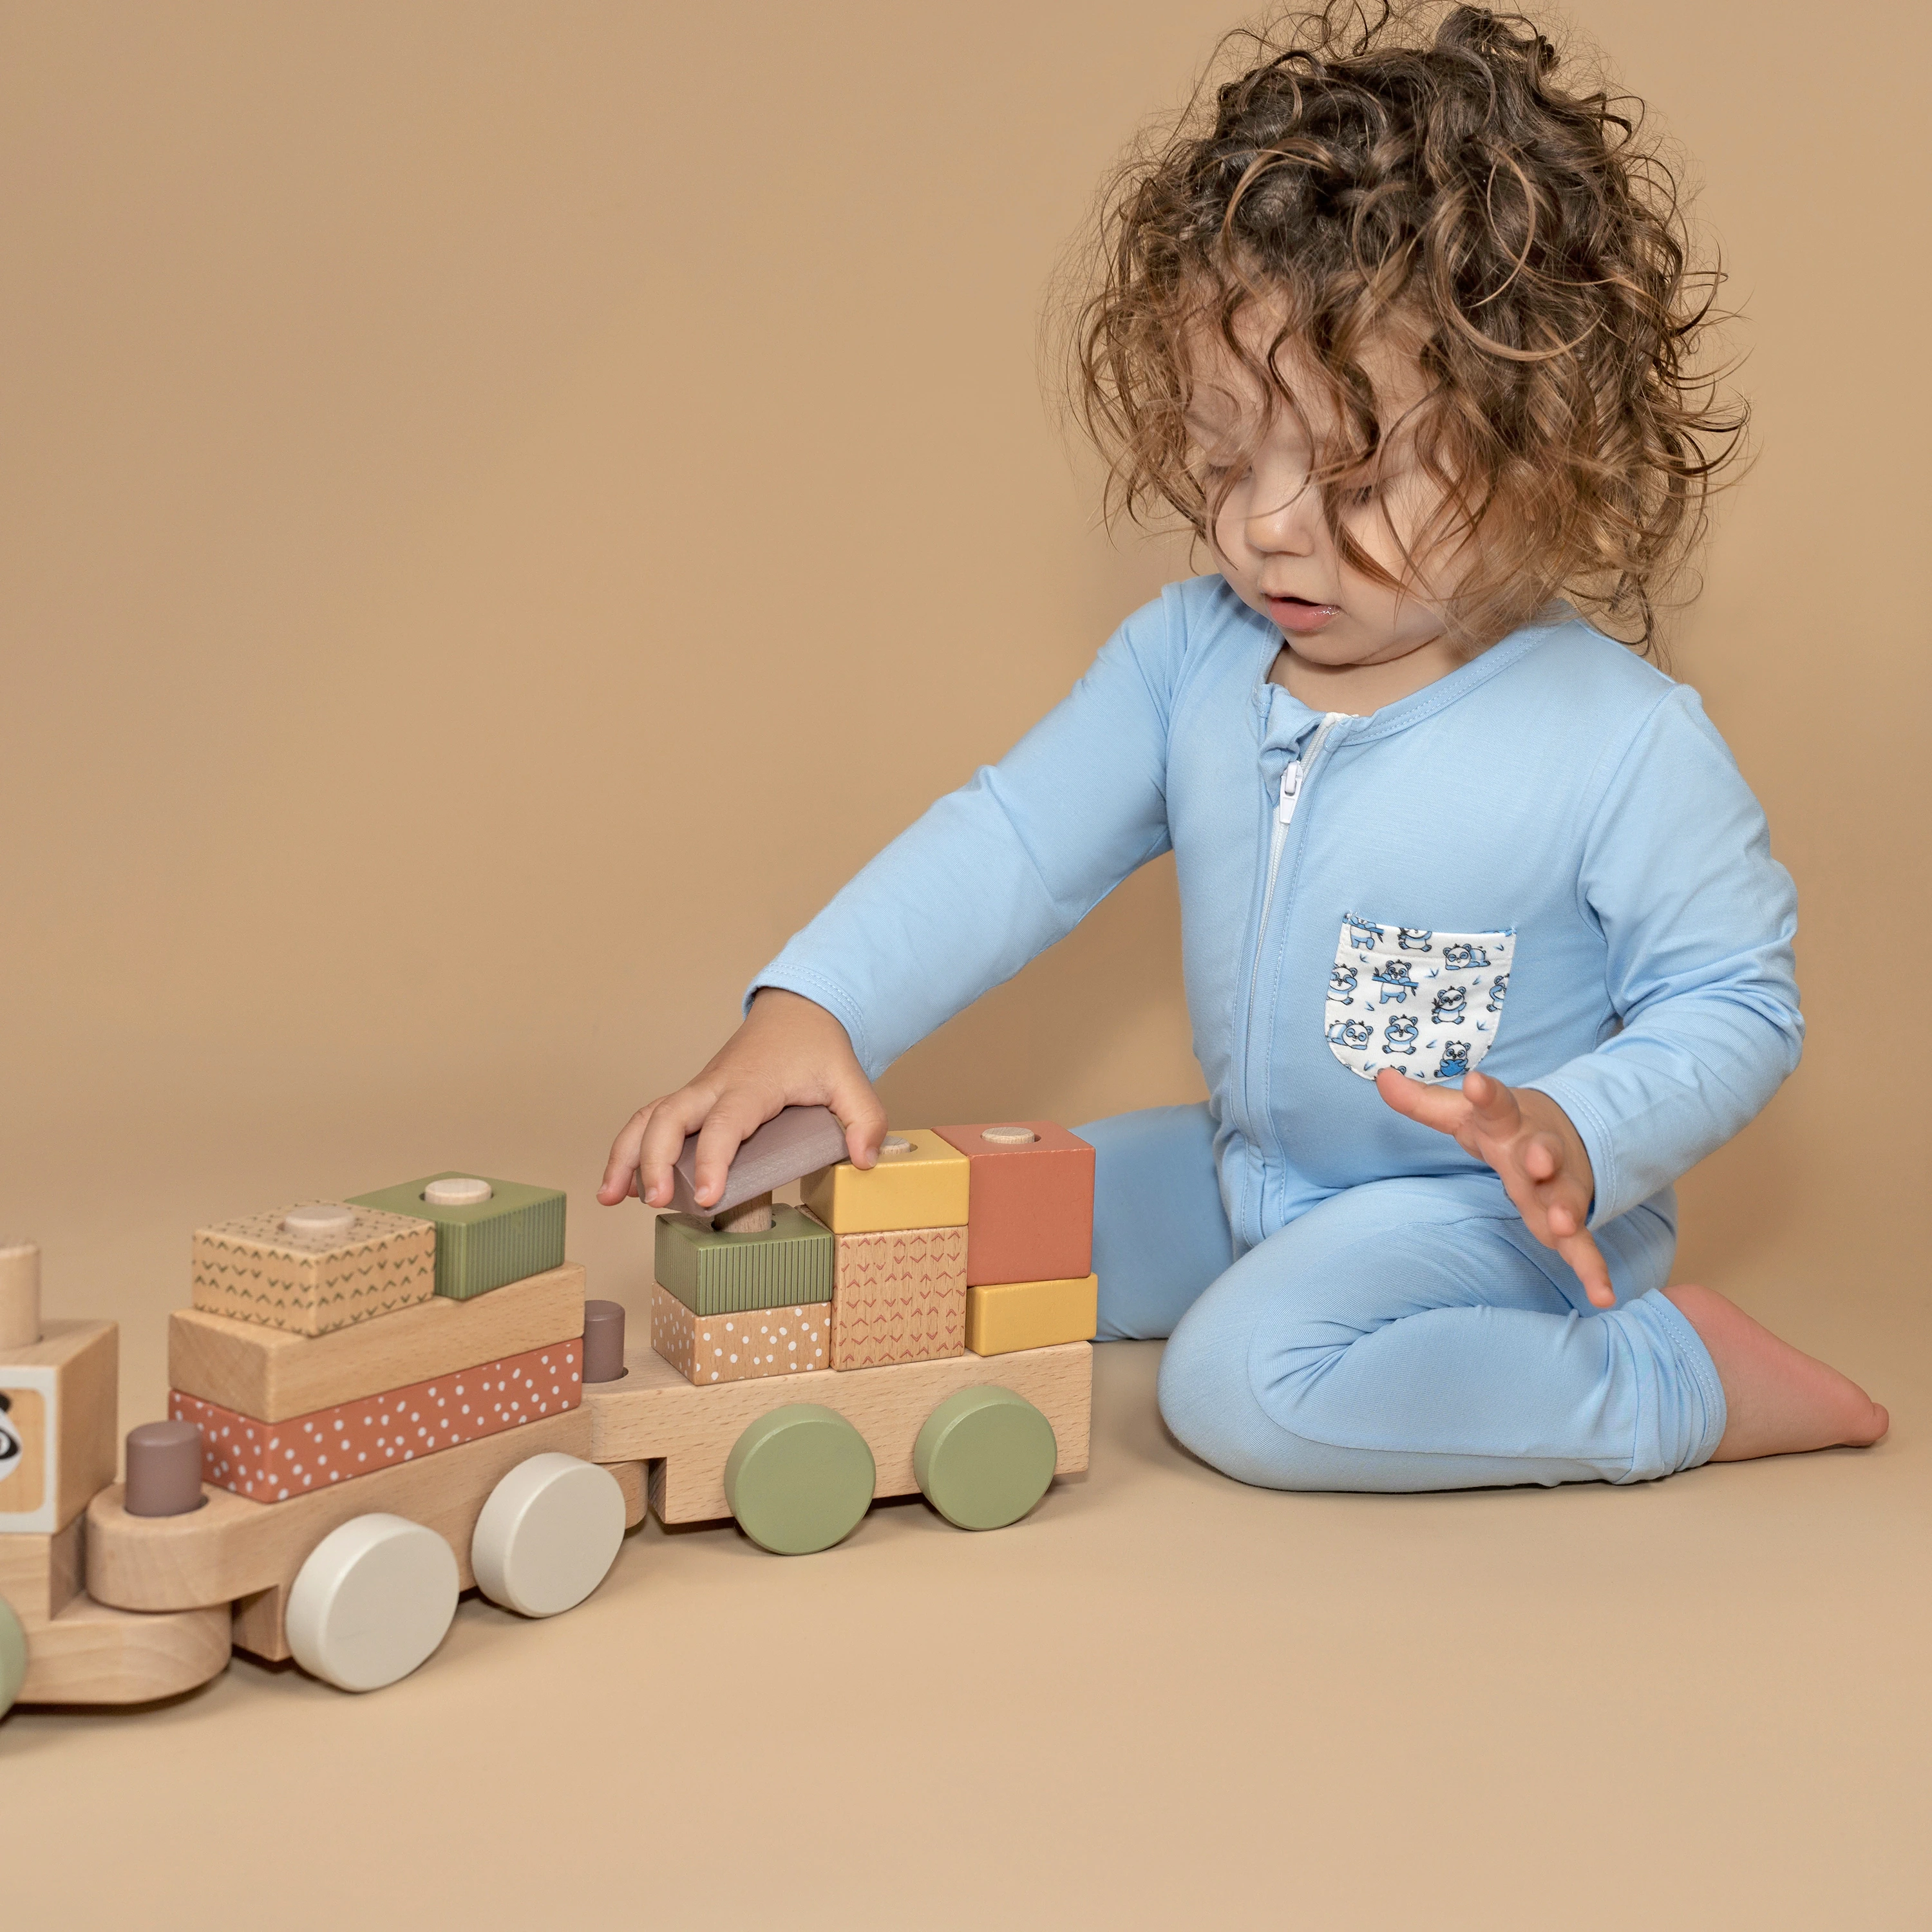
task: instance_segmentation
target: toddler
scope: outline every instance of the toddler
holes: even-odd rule
[[[744,1024],[693,1082],[638,1112],[616,1138],[599,1198],[669,1201],[671,1160],[696,1131],[700,1201],[715,1200],[740,1140],[787,1103],[829,1105],[859,1166],[872,1164],[886,1123],[868,1081],[912,1044],[1065,934],[1138,866],[1174,851],[1193,1040],[1211,1098],[1082,1126],[1097,1151],[1095,1250],[1102,1337],[1165,1337],[1161,1411],[1181,1443],[1232,1476],[1277,1488],[1396,1490],[1658,1477],[1704,1462],[1877,1440],[1886,1411],[1706,1288],[1670,1287],[1676,1177],[1740,1130],[1794,1068],[1800,1047],[1792,881],[1769,854],[1764,816],[1694,693],[1649,665],[1655,592],[1700,532],[1705,491],[1741,430],[1688,369],[1706,314],[1667,178],[1610,98],[1560,86],[1552,47],[1528,22],[1470,8],[1332,6],[1262,40],[1253,63],[1125,166],[1104,202],[1094,280],[1072,333],[1077,404],[1129,509],[1171,506],[1208,545],[1215,572],[1174,584],[1124,622],[1071,694],[1001,760],[940,802],[874,860],[755,978]]]

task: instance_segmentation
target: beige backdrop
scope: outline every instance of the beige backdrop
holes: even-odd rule
[[[46,4],[0,7],[0,180],[8,296],[0,317],[0,838],[4,842],[0,1223],[44,1244],[50,1306],[122,1318],[125,1421],[160,1412],[164,1313],[184,1298],[188,1232],[197,1222],[453,1165],[568,1186],[574,1249],[602,1291],[640,1304],[644,1221],[591,1200],[608,1139],[630,1108],[692,1071],[732,1024],[744,980],[872,850],[1055,700],[1118,620],[1186,566],[1180,546],[1101,535],[1093,463],[1062,446],[1039,394],[1034,331],[1046,282],[1106,165],[1141,118],[1174,103],[1232,14],[1214,0],[987,0],[969,10],[875,4]],[[1927,1388],[1916,1100],[1927,1077],[1924,521],[1927,410],[1922,14],[1871,0],[1820,16],[1793,0],[1588,0],[1575,14],[1692,157],[1701,218],[1725,243],[1761,458],[1723,513],[1703,598],[1675,647],[1762,798],[1802,895],[1808,1058],[1763,1119],[1687,1183],[1684,1264],[1897,1399]],[[1193,1096],[1169,864],[1132,880],[1073,938],[904,1060],[884,1083],[896,1119],[1091,1114]],[[129,1730],[23,1716],[0,1736],[86,1790]],[[207,1702],[127,1724],[171,1725],[219,1753]]]

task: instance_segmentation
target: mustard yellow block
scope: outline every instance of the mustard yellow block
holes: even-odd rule
[[[1082,1277],[970,1287],[966,1295],[965,1341],[968,1351],[986,1357],[1093,1339],[1097,1330],[1097,1275],[1090,1274]]]
[[[836,1234],[860,1234],[965,1226],[968,1218],[970,1165],[965,1156],[932,1130],[895,1130],[874,1168],[863,1172],[844,1161],[806,1176],[801,1184],[802,1204]],[[894,1139],[911,1143],[904,1150],[892,1150]]]

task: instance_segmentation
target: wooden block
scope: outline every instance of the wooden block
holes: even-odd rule
[[[226,1604],[159,1615],[139,1614],[107,1607],[83,1595],[76,1598],[50,1623],[28,1632],[28,1668],[20,1696],[22,1702],[113,1706],[143,1702],[188,1691],[221,1673],[230,1656],[230,1611]]]
[[[968,1350],[982,1356],[996,1356],[1093,1338],[1097,1330],[1097,1276],[1089,1274],[1076,1279],[976,1286],[968,1289],[964,1340]]]
[[[969,1219],[970,1166],[964,1156],[932,1130],[900,1130],[890,1136],[875,1167],[863,1172],[843,1160],[807,1177],[800,1187],[802,1204],[836,1233],[842,1234],[966,1225]]]
[[[1028,1121],[942,1127],[935,1131],[966,1156],[971,1164],[971,1210],[968,1218],[968,1286],[1080,1277],[1090,1270],[1095,1153],[1090,1145],[1050,1121]]]
[[[843,1371],[957,1355],[963,1352],[966,1282],[966,1230],[954,1226],[836,1236],[830,1366]]]
[[[633,1348],[623,1381],[586,1390],[584,1409],[593,1426],[593,1460],[661,1459],[650,1476],[652,1508],[665,1523],[709,1520],[729,1514],[723,1484],[726,1462],[740,1435],[757,1416],[786,1402],[815,1402],[844,1414],[864,1437],[876,1461],[875,1496],[916,1493],[913,1451],[920,1430],[940,1402],[958,1389],[992,1384],[1009,1388],[1046,1415],[1058,1442],[1056,1474],[1076,1474],[1088,1466],[1092,1346],[1082,1342],[987,1359],[974,1355],[877,1368],[858,1375],[826,1370],[774,1380],[694,1388],[649,1348]]]
[[[79,1592],[82,1582],[84,1518],[78,1514],[60,1531],[50,1533],[17,1533],[0,1535],[0,1595],[28,1627],[54,1618]]]
[[[577,1406],[581,1397],[580,1342],[572,1340],[272,1424],[176,1390],[170,1393],[170,1417],[194,1425],[202,1434],[204,1482],[262,1502],[279,1502],[468,1443]]]
[[[700,1208],[694,1197],[697,1135],[688,1136],[674,1162],[671,1211],[711,1219],[843,1156],[846,1145],[844,1130],[830,1110],[822,1106],[788,1106],[753,1132],[741,1144],[728,1169],[724,1190],[716,1204]]]
[[[286,1634],[286,1618],[290,1586],[284,1585],[255,1592],[238,1600],[232,1607],[231,1640],[232,1647],[272,1663],[286,1660],[293,1655]]]
[[[112,1322],[44,1320],[39,1342],[11,1349],[0,1365],[0,1532],[52,1532],[68,1523],[97,1491],[113,1480],[118,1455],[118,1329]]]
[[[652,1289],[651,1334],[653,1351],[693,1384],[708,1384],[790,1375],[827,1366],[831,1310],[829,1302],[716,1316],[698,1316],[660,1284]]]
[[[40,1332],[39,1251],[35,1244],[0,1240],[0,1354],[38,1342]]]
[[[149,1520],[128,1515],[118,1484],[95,1497],[87,1514],[87,1588],[97,1600],[131,1610],[164,1610],[223,1604],[291,1582],[306,1556],[336,1526],[368,1512],[393,1512],[436,1530],[456,1550],[462,1586],[473,1583],[468,1552],[476,1520],[496,1480],[529,1455],[552,1450],[587,1457],[593,1424],[581,1406],[438,1454],[271,1505],[211,1488],[204,1508],[188,1515]],[[664,1374],[688,1389],[664,1364]],[[620,1450],[605,1460],[628,1460]]]
[[[627,1530],[642,1522],[647,1508],[646,1491],[646,1466],[642,1461],[628,1461],[607,1465],[612,1475],[617,1480],[625,1503],[625,1522]]]
[[[427,1219],[435,1225],[435,1293],[465,1300],[561,1265],[565,1258],[566,1196],[560,1191],[484,1177],[474,1178],[490,1190],[487,1198],[446,1204],[425,1197],[434,1184],[471,1178],[451,1171],[350,1198],[357,1205]]]
[[[170,1317],[168,1378],[172,1388],[266,1422],[278,1422],[398,1387],[572,1339],[583,1334],[586,1272],[580,1264],[566,1264],[464,1302],[436,1296],[376,1321],[310,1338],[191,1310]]]
[[[310,1203],[225,1222],[195,1231],[192,1246],[192,1298],[196,1308],[247,1322],[305,1336],[315,1336],[389,1314],[428,1299],[434,1289],[435,1231],[423,1218],[390,1212],[353,1212],[346,1204]],[[351,1218],[333,1226],[316,1210],[335,1207]],[[303,1222],[315,1221],[314,1232],[304,1232]]]
[[[715,1230],[705,1220],[689,1216],[665,1214],[658,1217],[655,1236],[654,1273],[657,1283],[698,1315],[708,1316],[757,1310],[830,1302],[832,1284],[832,1239],[825,1226],[800,1208],[786,1206],[775,1208],[772,1227],[760,1232],[735,1234]]]

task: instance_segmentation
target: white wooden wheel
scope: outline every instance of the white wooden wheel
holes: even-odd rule
[[[376,1512],[344,1523],[325,1538],[305,1561],[291,1587],[285,1618],[291,1653],[304,1670],[342,1690],[360,1692],[382,1688],[411,1673],[439,1647],[454,1616],[460,1586],[455,1555],[441,1535],[399,1516]]]
[[[491,1600],[529,1617],[551,1616],[574,1607],[593,1592],[614,1563],[625,1532],[625,1505],[621,1487],[607,1469],[566,1454],[548,1452],[531,1456],[501,1478],[482,1510],[472,1538],[471,1561],[478,1586]]]

